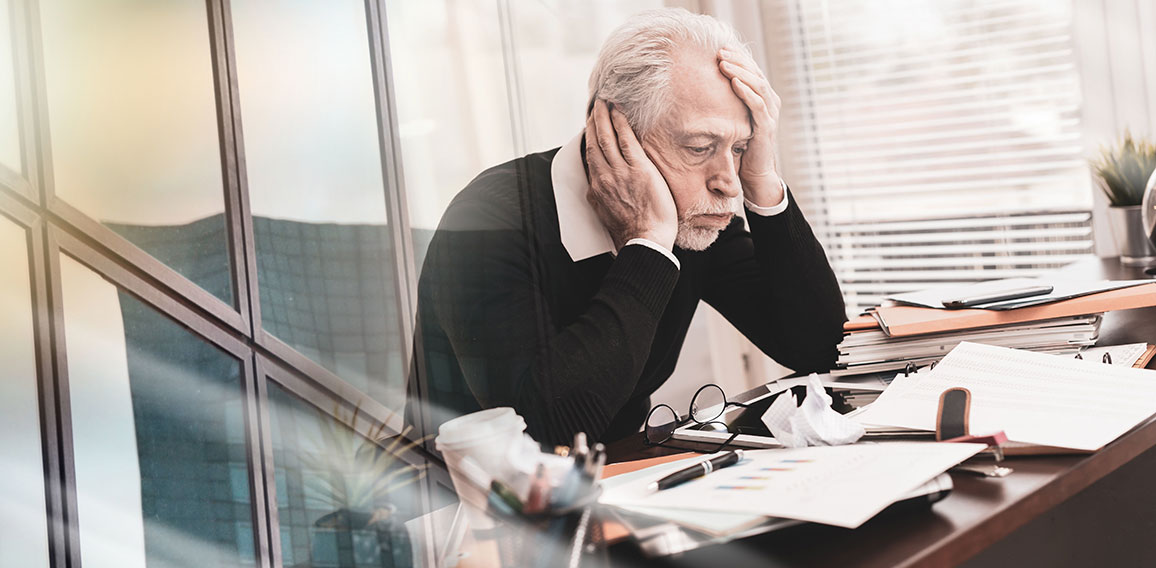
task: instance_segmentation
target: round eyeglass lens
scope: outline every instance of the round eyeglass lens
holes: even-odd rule
[[[691,403],[691,415],[694,420],[699,423],[705,423],[713,420],[719,417],[722,413],[725,402],[725,396],[723,390],[719,386],[712,384],[708,384],[699,389]]]
[[[669,440],[672,435],[677,423],[677,415],[669,405],[661,404],[652,409],[647,418],[645,433],[647,441],[652,444],[659,444]]]

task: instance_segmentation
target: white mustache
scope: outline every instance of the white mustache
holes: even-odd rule
[[[718,201],[697,203],[689,208],[683,213],[683,218],[688,219],[702,215],[737,215],[739,211],[739,198],[725,200],[721,202]]]

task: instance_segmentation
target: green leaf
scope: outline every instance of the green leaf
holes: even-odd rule
[[[1147,181],[1156,167],[1156,144],[1145,140],[1135,141],[1127,130],[1122,139],[1114,146],[1101,147],[1099,158],[1090,161],[1093,170],[1097,175],[1098,185],[1108,198],[1113,206],[1123,206],[1140,205]]]

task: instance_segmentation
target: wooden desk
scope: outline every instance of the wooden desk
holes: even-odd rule
[[[953,474],[955,489],[950,496],[927,511],[908,512],[875,518],[855,531],[820,525],[805,525],[718,546],[691,551],[675,559],[643,559],[632,543],[612,547],[611,565],[684,566],[949,566],[965,563],[977,566],[1156,566],[1156,445],[1156,419],[1151,419],[1091,456],[1008,457],[1015,473],[1003,479],[986,479],[964,474]],[[1100,345],[1156,341],[1156,308],[1107,313],[1101,329]],[[1063,270],[1115,279],[1144,278],[1141,270],[1122,268],[1114,258],[1081,263]],[[643,449],[641,436],[616,443],[610,449],[611,461],[667,454],[668,449]],[[1156,359],[1147,366],[1156,368]]]

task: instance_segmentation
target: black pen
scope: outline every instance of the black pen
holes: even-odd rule
[[[738,449],[685,468],[664,477],[648,485],[648,490],[653,491],[664,490],[694,479],[704,476],[715,470],[724,468],[738,463],[742,458],[744,450]]]

